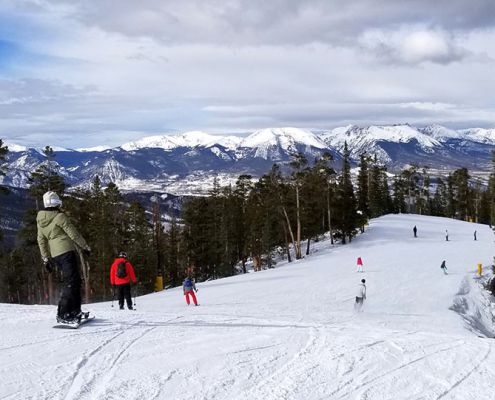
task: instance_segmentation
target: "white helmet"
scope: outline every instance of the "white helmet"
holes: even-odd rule
[[[43,196],[43,203],[45,208],[54,207],[58,207],[62,205],[62,201],[56,193],[52,191],[47,191]]]

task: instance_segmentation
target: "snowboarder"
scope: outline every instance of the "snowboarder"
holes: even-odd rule
[[[475,229],[474,234],[474,241],[477,241],[477,232]]]
[[[358,290],[355,301],[354,307],[357,312],[362,311],[364,301],[366,298],[366,287],[365,283],[366,281],[365,279],[361,279],[361,283],[359,285]]]
[[[127,259],[127,254],[125,251],[121,251],[118,256],[114,261],[111,267],[110,274],[110,281],[114,291],[114,296],[116,290],[120,309],[124,309],[124,298],[126,302],[128,309],[132,311],[131,282],[136,284],[136,279],[134,269],[131,263]]]
[[[446,266],[446,262],[444,259],[441,264],[441,269],[443,270],[444,274],[448,274],[447,268]]]
[[[447,228],[445,231],[445,237],[446,241],[449,241],[449,236]]]
[[[357,268],[356,272],[364,272],[364,268],[362,259],[363,258],[359,257],[357,259]]]
[[[414,236],[416,239],[417,235],[417,228],[418,227],[414,226],[413,231]]]
[[[198,306],[197,300],[194,292],[198,291],[195,285],[194,279],[192,277],[188,276],[187,276],[183,282],[183,292],[185,296],[187,305],[190,305],[190,301],[189,296],[191,296],[194,304],[196,306]]]
[[[91,249],[70,221],[66,214],[61,211],[62,201],[54,191],[48,191],[43,196],[44,210],[39,211],[37,215],[37,240],[44,266],[48,273],[52,273],[54,266],[58,267],[62,274],[63,282],[57,313],[57,322],[68,323],[79,322],[83,316],[87,318],[90,314],[81,312],[81,280],[78,262],[77,248],[80,248],[85,256],[89,256]]]

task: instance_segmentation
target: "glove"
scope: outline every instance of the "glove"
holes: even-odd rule
[[[84,256],[89,257],[91,254],[91,250],[89,247],[82,250]]]
[[[53,272],[54,267],[53,263],[53,259],[50,257],[46,257],[48,258],[43,258],[43,265],[45,269],[49,274]]]
[[[196,294],[198,291],[198,289],[195,289]]]

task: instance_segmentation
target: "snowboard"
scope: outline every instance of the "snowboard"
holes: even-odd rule
[[[90,322],[95,319],[95,316],[88,316],[90,317],[80,319],[80,322],[57,322],[57,324],[53,326],[53,328],[70,329],[78,329],[80,326]]]

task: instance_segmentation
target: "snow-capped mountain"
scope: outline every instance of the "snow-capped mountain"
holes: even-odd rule
[[[201,131],[190,131],[185,133],[170,135],[162,135],[147,137],[134,142],[127,143],[121,146],[122,149],[126,151],[133,151],[145,148],[160,148],[165,150],[169,150],[180,147],[195,147],[200,146],[205,147],[209,147],[217,145],[221,145],[227,149],[235,149],[243,139],[239,137],[231,136],[212,135]]]
[[[411,160],[411,155],[406,149],[423,157],[428,154],[433,154],[436,148],[441,148],[441,143],[433,137],[425,134],[418,130],[406,124],[407,125],[381,126],[372,126],[366,127],[350,126],[343,128],[337,128],[321,135],[322,137],[329,146],[338,149],[341,153],[344,148],[344,144],[347,143],[352,158],[357,159],[363,153],[374,155],[384,164],[390,164],[402,160]],[[403,153],[399,160],[393,155],[398,151]]]
[[[495,129],[491,129],[473,128],[475,129],[470,129],[459,131],[468,136],[471,140],[486,144],[495,145]]]
[[[489,166],[489,155],[495,144],[495,135],[491,136],[488,130],[480,130],[480,133],[476,134],[477,130],[456,131],[438,125],[434,125],[418,128],[405,124],[400,125],[359,127],[354,125],[334,129],[319,135],[329,147],[341,152],[344,148],[344,143],[347,143],[352,158],[356,160],[364,153],[377,157],[379,161],[393,169],[412,164],[425,165],[440,169],[449,169],[463,167],[479,170],[487,170]]]
[[[458,131],[435,125],[418,128],[405,124],[400,125],[359,127],[352,125],[318,133],[296,128],[269,128],[256,131],[245,137],[216,135],[195,131],[178,134],[146,137],[115,148],[99,147],[79,150],[57,149],[55,158],[59,171],[72,186],[88,185],[97,174],[104,183],[113,181],[126,190],[153,190],[166,192],[172,190],[176,193],[196,193],[209,188],[205,182],[212,182],[213,177],[220,177],[223,183],[234,182],[240,174],[250,174],[256,177],[266,173],[275,162],[285,166],[291,161],[294,153],[303,152],[310,162],[327,151],[334,155],[334,165],[336,169],[340,168],[344,143],[348,145],[352,161],[357,164],[362,153],[375,156],[392,171],[413,164],[446,170],[464,167],[478,171],[490,171],[491,152],[495,146],[495,129],[471,129]],[[30,173],[46,160],[42,150],[9,144],[8,173],[3,179],[4,184],[17,187],[27,187]]]

